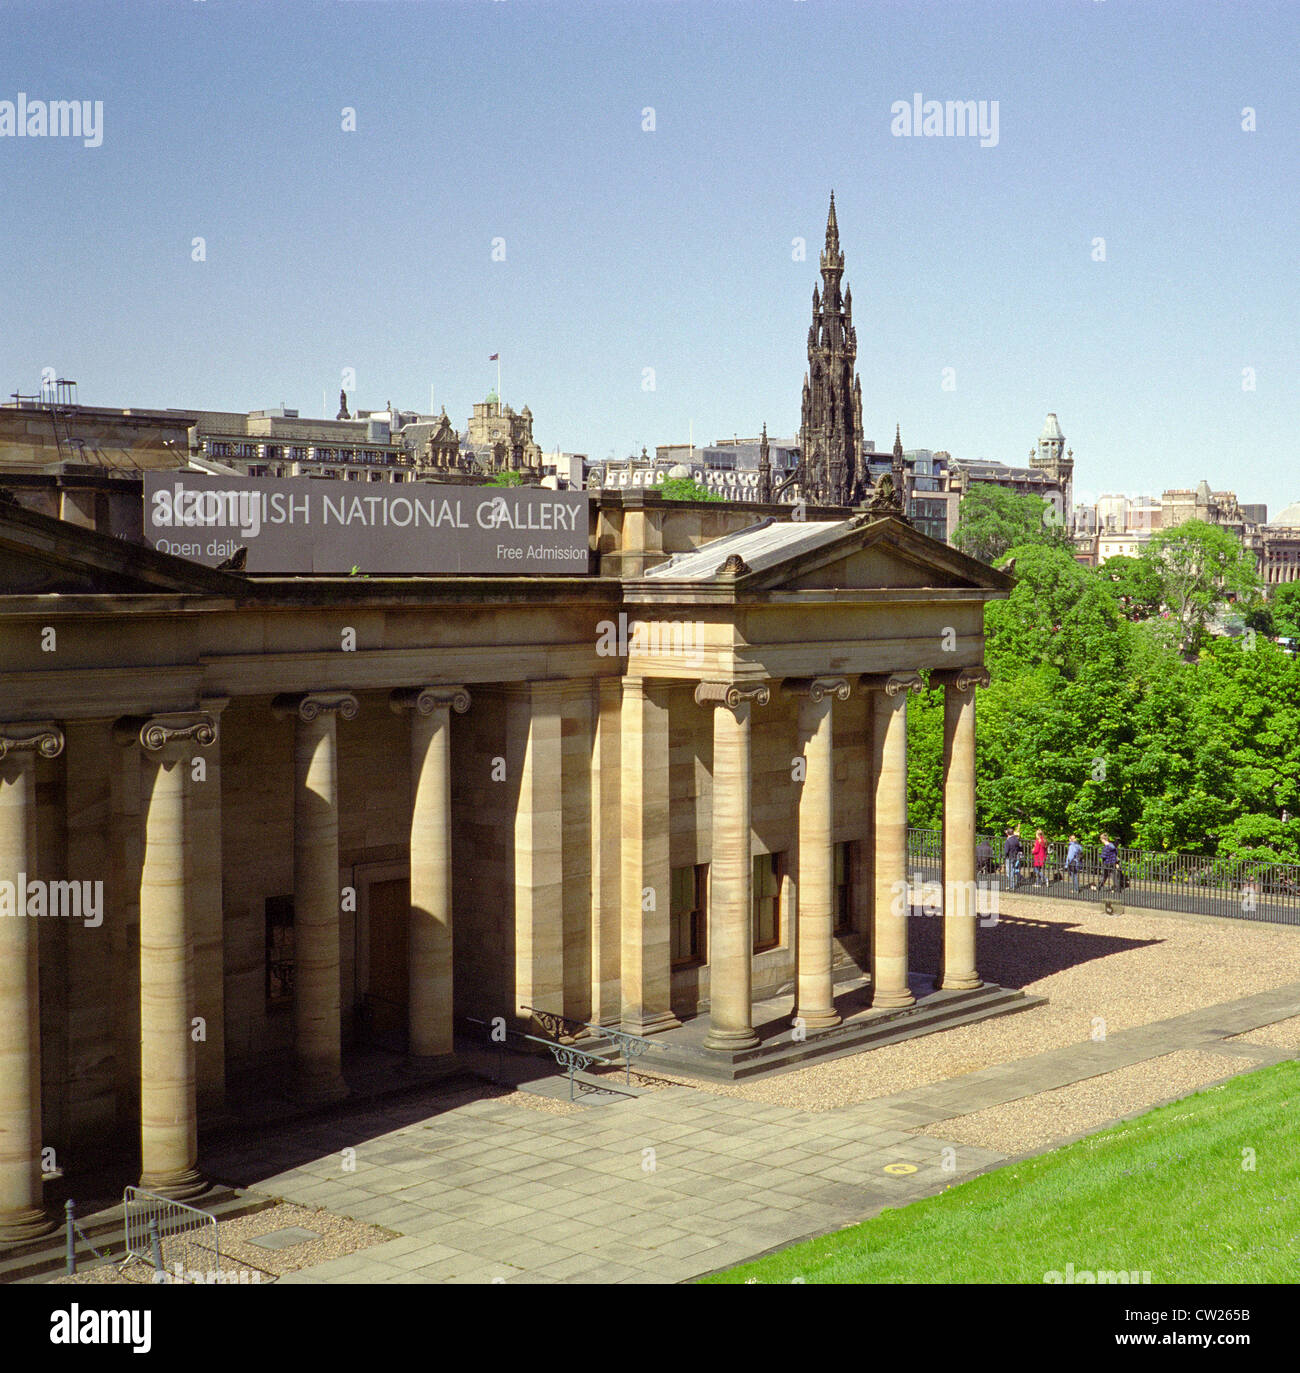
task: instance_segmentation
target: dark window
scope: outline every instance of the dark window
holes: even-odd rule
[[[708,864],[700,864],[689,867],[671,870],[671,961],[673,966],[684,966],[704,963],[706,956],[707,902]]]
[[[291,896],[266,898],[265,905],[266,937],[266,998],[268,1008],[291,1004],[293,1000],[295,959],[294,920],[294,902]]]
[[[758,952],[778,946],[780,940],[780,894],[783,865],[781,854],[762,854],[753,858],[753,950]]]
[[[852,874],[855,845],[846,842],[834,845],[834,884],[835,916],[834,933],[840,935],[851,933],[852,927],[853,880]]]

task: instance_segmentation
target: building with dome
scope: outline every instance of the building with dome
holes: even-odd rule
[[[541,474],[542,450],[533,437],[533,415],[527,404],[519,413],[503,403],[494,389],[483,401],[475,404],[462,443],[462,449],[469,449],[477,466],[491,472],[509,470]]]
[[[1258,552],[1261,579],[1267,587],[1300,581],[1300,501],[1295,501],[1286,507],[1260,528],[1260,546]]]

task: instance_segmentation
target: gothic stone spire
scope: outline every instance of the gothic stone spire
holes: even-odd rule
[[[840,249],[837,217],[832,193],[827,222],[825,244],[820,259],[822,282],[820,293],[814,288],[813,318],[808,338],[809,368],[804,390],[800,436],[801,454],[801,484],[805,498],[817,504],[850,505],[864,498],[867,484],[863,454],[860,383],[855,373],[856,333],[851,320],[851,295],[840,296],[845,257]]]

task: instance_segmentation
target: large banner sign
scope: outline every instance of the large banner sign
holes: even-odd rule
[[[420,483],[357,483],[323,479],[218,477],[174,471],[144,473],[144,530],[147,541],[158,550],[214,566],[246,547],[246,571],[283,574],[402,574],[585,573],[588,567],[588,500],[585,494],[539,489]]]

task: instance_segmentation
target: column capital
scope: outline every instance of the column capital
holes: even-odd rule
[[[809,678],[786,678],[782,684],[782,691],[786,694],[808,698],[815,703],[819,703],[829,695],[841,701],[848,699],[851,693],[851,684],[847,678],[842,676],[824,676]]]
[[[859,680],[863,690],[882,690],[891,698],[905,692],[918,693],[925,689],[925,683],[919,673],[914,671],[902,671],[891,673],[863,674]]]
[[[63,729],[51,722],[0,722],[0,761],[11,753],[31,752],[46,758],[55,758],[63,751],[65,740]]]
[[[932,671],[930,675],[930,685],[935,686],[950,686],[963,693],[976,687],[988,687],[991,679],[987,668],[981,664],[958,668]]]
[[[306,723],[314,722],[322,713],[331,712],[336,713],[345,720],[352,720],[358,714],[359,704],[355,696],[345,691],[316,691],[318,692],[279,694],[273,699],[272,708],[277,717],[281,719],[295,718]]]
[[[170,712],[141,717],[123,717],[116,722],[113,728],[114,737],[119,744],[129,747],[137,744],[149,753],[157,753],[167,746],[191,741],[199,747],[209,747],[217,741],[217,722],[209,711]]]
[[[421,687],[395,689],[390,695],[390,708],[396,715],[410,709],[422,716],[429,716],[438,708],[450,708],[461,714],[467,712],[471,703],[470,693],[464,685],[434,684]]]
[[[770,688],[765,682],[747,683],[728,681],[703,681],[696,684],[694,696],[697,705],[724,705],[733,710],[750,700],[761,707],[769,703],[770,697]]]

